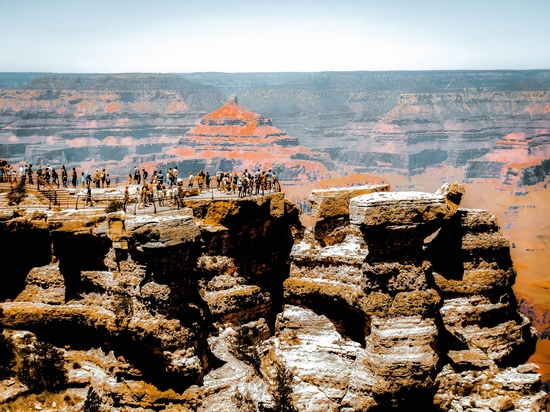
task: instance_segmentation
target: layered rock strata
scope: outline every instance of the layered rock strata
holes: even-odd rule
[[[487,212],[457,208],[464,189],[455,184],[445,186],[434,195],[415,192],[393,193],[377,187],[370,193],[352,197],[348,208],[324,206],[333,202],[315,191],[310,198],[313,213],[322,219],[305,233],[303,240],[292,248],[290,278],[284,282],[285,306],[277,319],[275,337],[270,340],[276,349],[277,360],[294,372],[296,387],[293,400],[300,410],[368,410],[372,408],[404,407],[415,393],[415,403],[427,402],[422,406],[428,409],[434,404],[445,410],[463,410],[465,404],[480,408],[494,408],[494,396],[500,396],[499,402],[521,410],[543,408],[545,396],[531,380],[536,377],[505,367],[519,364],[533,348],[534,336],[527,319],[517,311],[511,288],[515,274],[508,252],[509,244],[496,225],[494,217]],[[475,382],[469,391],[450,390],[454,383],[465,386],[469,378]],[[504,376],[509,376],[511,382],[501,385]],[[307,360],[297,354],[308,352]],[[324,329],[324,337],[314,336]]]
[[[1,291],[0,400],[9,409],[164,411],[360,411],[410,408],[411,402],[425,410],[543,410],[546,394],[540,390],[540,378],[535,365],[521,365],[533,350],[534,333],[525,317],[519,313],[511,289],[515,274],[509,254],[509,246],[492,215],[484,211],[458,208],[464,188],[456,184],[443,186],[437,193],[391,192],[389,186],[381,185],[314,191],[310,199],[317,224],[305,229],[298,223],[299,211],[280,194],[241,199],[186,201],[185,209],[157,215],[130,215],[92,210],[67,212],[33,211],[3,212],[0,218],[0,235],[7,256],[13,256],[19,263],[10,269],[10,282]]]
[[[299,144],[298,139],[273,126],[271,119],[250,111],[238,103],[236,96],[232,96],[223,106],[203,117],[197,126],[190,130],[178,143],[177,147],[166,151],[176,157],[169,164],[178,164],[179,169],[185,168],[186,161],[202,162],[201,168],[216,171],[244,170],[255,171],[259,168],[272,169],[277,173],[280,179],[289,180],[314,180],[326,175],[327,169],[323,162],[330,163],[328,155],[315,154]]]

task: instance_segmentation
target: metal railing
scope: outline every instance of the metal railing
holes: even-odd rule
[[[185,200],[192,199],[202,200],[211,199],[237,198],[256,197],[282,191],[280,182],[276,180],[270,188],[257,188],[253,187],[239,195],[238,189],[215,184],[209,188],[190,187],[185,184],[178,186],[179,197],[157,195],[150,198],[144,203],[140,195],[134,192],[125,206],[125,211],[135,214],[142,213],[156,213],[160,211],[179,209],[185,207]],[[89,200],[87,194],[79,193],[75,194],[69,193],[67,190],[72,188],[61,188],[57,189],[50,184],[48,185],[39,185],[45,188],[35,190],[38,198],[42,197],[48,203],[30,203],[28,195],[19,205],[9,206],[2,205],[1,208],[13,209],[18,208],[45,208],[72,209],[77,210],[85,208],[97,208],[101,206],[105,207],[114,200],[124,202],[124,193],[93,193],[97,188],[91,187],[92,194]],[[12,177],[9,182],[0,182],[0,190],[3,183],[9,183],[10,189],[24,179]],[[84,191],[84,188],[77,188]]]

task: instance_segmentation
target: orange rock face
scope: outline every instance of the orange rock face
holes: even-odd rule
[[[243,106],[238,104],[236,97],[231,97],[226,104],[203,117],[197,126],[193,128],[181,139],[176,147],[166,152],[176,157],[175,162],[196,159],[205,159],[205,168],[214,167],[222,158],[225,165],[231,165],[232,170],[239,170],[274,169],[280,178],[288,180],[313,180],[326,174],[327,170],[321,161],[328,160],[327,156],[314,153],[299,144],[298,139],[273,126],[271,119],[250,111]]]

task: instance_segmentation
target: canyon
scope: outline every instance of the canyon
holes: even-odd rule
[[[484,210],[460,208],[466,189],[457,183],[442,185],[435,194],[415,191],[395,192],[386,184],[314,190],[309,198],[315,224],[304,228],[300,221],[300,210],[280,193],[241,199],[186,200],[184,209],[155,214],[107,213],[99,209],[56,211],[40,209],[1,210],[0,231],[6,253],[19,261],[8,270],[12,280],[1,290],[0,391],[3,409],[159,411],[325,411],[408,410],[412,401],[426,410],[544,411],[546,399],[536,364],[525,363],[534,349],[536,334],[528,318],[521,313],[511,288],[517,275],[510,255],[510,244],[492,215]]]
[[[484,208],[494,215],[511,246],[510,251],[517,274],[513,287],[521,312],[530,318],[540,337],[532,360],[538,364],[545,382],[550,382],[549,307],[550,228],[547,223],[550,201],[548,178],[550,174],[550,70],[493,71],[256,73],[108,74],[0,73],[0,156],[9,162],[74,166],[79,170],[106,167],[120,184],[136,164],[149,170],[177,166],[184,177],[189,172],[273,168],[281,178],[285,197],[302,208],[301,222],[312,228],[317,220],[308,198],[311,191],[340,186],[352,187],[372,183],[391,184],[394,190],[434,192],[444,183],[458,181],[466,188],[461,205],[473,209]],[[230,128],[250,129],[249,141],[226,131]],[[215,120],[212,116],[235,104],[238,108]],[[266,127],[277,129],[269,139]],[[228,140],[238,138],[237,146]],[[285,142],[275,143],[279,135]]]

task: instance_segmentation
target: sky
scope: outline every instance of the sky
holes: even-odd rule
[[[323,0],[249,0],[0,0],[0,71],[79,73],[149,72],[156,73],[222,72],[439,70],[550,69],[550,0]]]

